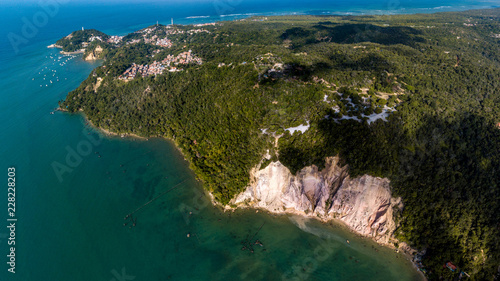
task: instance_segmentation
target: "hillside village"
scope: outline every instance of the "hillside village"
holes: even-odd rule
[[[176,56],[169,55],[164,59],[160,61],[154,61],[153,63],[144,65],[138,65],[134,63],[118,78],[121,80],[128,81],[133,79],[138,76],[147,77],[147,76],[158,75],[162,74],[166,71],[172,72],[181,71],[184,69],[176,67],[179,65],[195,64],[202,65],[202,59],[192,54],[192,50],[188,50],[190,51],[183,52]]]

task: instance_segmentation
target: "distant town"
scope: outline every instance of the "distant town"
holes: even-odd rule
[[[169,55],[164,59],[160,61],[154,61],[153,63],[144,65],[140,65],[133,63],[131,67],[126,70],[123,74],[119,76],[119,79],[127,81],[131,80],[139,76],[145,77],[155,75],[159,75],[167,71],[171,72],[182,71],[183,69],[178,67],[178,65],[196,64],[202,65],[202,59],[192,54],[192,50],[188,50],[190,51],[183,52],[176,56]]]

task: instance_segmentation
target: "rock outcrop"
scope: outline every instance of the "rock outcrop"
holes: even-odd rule
[[[103,49],[99,45],[93,50],[88,52],[84,59],[87,61],[90,61],[99,59],[103,51]]]
[[[324,168],[321,172],[315,165],[301,169],[294,177],[286,167],[279,162],[273,162],[262,170],[254,169],[251,173],[251,181],[247,189],[236,197],[232,203],[240,207],[248,206],[249,207],[262,208],[274,213],[291,213],[300,214],[325,220],[338,219],[359,234],[370,237],[382,244],[390,244],[395,225],[393,218],[393,206],[403,207],[400,198],[392,198],[388,179],[374,177],[367,175],[351,179],[347,172],[347,167],[340,167],[338,157],[328,157]]]

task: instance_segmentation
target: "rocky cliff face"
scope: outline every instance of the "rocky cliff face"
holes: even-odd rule
[[[98,45],[95,49],[87,53],[84,59],[84,60],[89,61],[95,60],[99,59],[103,51],[103,49],[99,46]]]
[[[395,225],[393,218],[393,206],[402,207],[400,198],[392,198],[388,179],[374,177],[366,175],[353,179],[348,176],[347,167],[340,167],[338,157],[331,157],[326,159],[326,167],[321,171],[315,166],[304,167],[294,177],[286,167],[279,162],[274,162],[261,170],[254,169],[251,173],[251,179],[250,186],[242,193],[237,196],[232,202],[238,206],[244,206],[262,208],[275,213],[294,213],[314,217],[318,217],[324,220],[339,219],[356,232],[362,235],[374,238],[379,243],[388,244],[391,240]]]

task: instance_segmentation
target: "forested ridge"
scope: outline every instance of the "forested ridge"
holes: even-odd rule
[[[422,262],[430,280],[456,280],[461,271],[468,272],[470,280],[499,280],[500,255],[500,9],[422,15],[363,16],[302,16],[256,17],[234,22],[225,22],[204,26],[150,26],[148,33],[138,32],[125,36],[119,44],[102,43],[104,60],[77,89],[69,93],[60,106],[70,112],[83,111],[96,126],[119,133],[132,133],[147,137],[154,136],[172,138],[190,162],[191,167],[219,202],[226,204],[248,185],[250,169],[261,163],[261,167],[278,159],[294,173],[308,165],[324,166],[325,157],[339,155],[352,176],[366,174],[390,178],[394,196],[402,196],[404,210],[396,210],[397,238],[420,250],[427,249]],[[123,81],[117,78],[133,64],[145,65],[188,50],[200,58],[204,63],[182,65],[182,70]],[[165,48],[146,42],[147,36],[155,36],[171,39],[172,47]],[[308,124],[307,131],[290,134],[291,128]],[[442,265],[449,261],[460,268],[454,272]],[[72,37],[81,41],[84,35]]]
[[[70,52],[78,51],[84,47],[82,43],[88,42],[90,38],[97,36],[103,40],[109,39],[109,36],[99,31],[94,29],[84,30],[83,29],[78,31],[73,32],[69,35],[60,39],[55,43],[63,49],[63,51]]]

